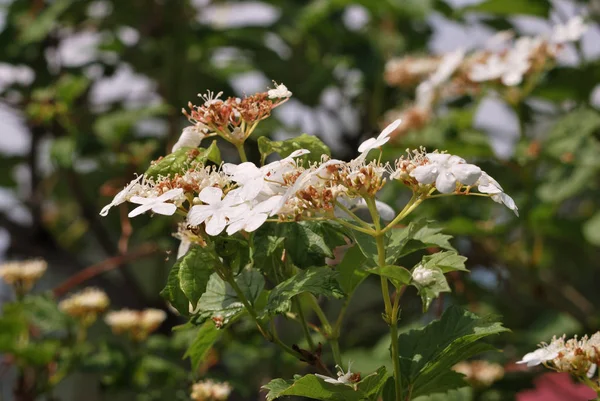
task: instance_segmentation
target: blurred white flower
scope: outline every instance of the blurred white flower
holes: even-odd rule
[[[555,26],[551,35],[551,42],[557,44],[561,44],[578,41],[588,29],[588,25],[584,21],[583,16],[575,16],[568,21],[564,24],[560,24]]]
[[[292,92],[288,90],[288,88],[283,84],[274,84],[276,85],[275,89],[271,89],[267,92],[269,99],[276,99],[289,98],[292,96]]]
[[[172,153],[183,147],[188,147],[197,148],[200,144],[204,136],[204,135],[197,126],[190,126],[185,128],[177,141],[172,148]]]

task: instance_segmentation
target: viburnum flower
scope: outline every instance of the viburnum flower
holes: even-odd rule
[[[220,234],[225,228],[229,219],[234,218],[244,213],[248,209],[240,206],[243,201],[239,198],[235,196],[226,196],[223,199],[223,192],[221,188],[207,187],[202,190],[198,196],[199,200],[203,202],[203,205],[196,205],[191,208],[186,219],[191,226],[198,226],[205,222],[205,229],[206,233],[212,236]]]
[[[422,166],[418,166],[409,174],[413,177],[421,184],[431,184],[435,182],[436,189],[442,193],[450,193],[456,190],[457,183],[469,186],[475,184],[480,177],[482,172],[480,168],[472,164],[468,164],[465,160],[457,156],[441,153],[430,153],[425,156],[430,162]]]
[[[419,85],[416,90],[417,96],[417,103],[420,107],[429,108],[433,100],[435,89],[449,80],[450,78],[463,62],[465,55],[465,50],[461,48],[444,55],[438,67],[430,77]]]
[[[289,98],[292,96],[292,92],[288,90],[288,88],[283,84],[278,84],[274,82],[275,86],[276,86],[275,89],[271,89],[267,92],[269,99],[276,99]]]
[[[205,135],[198,126],[200,123],[195,126],[190,126],[185,128],[177,141],[172,148],[172,153],[179,149],[183,147],[190,147],[195,148],[199,146],[201,142]]]
[[[476,360],[472,361],[464,361],[453,366],[452,370],[465,375],[465,380],[475,387],[489,387],[495,382],[501,379],[504,375],[504,369],[501,365],[483,360]]]
[[[121,334],[125,333],[130,335],[134,340],[139,341],[146,339],[149,334],[157,329],[166,318],[166,313],[161,310],[152,308],[139,311],[127,309],[109,312],[105,317],[105,321],[111,328],[115,334]]]
[[[34,260],[16,261],[8,262],[0,265],[0,277],[8,284],[12,286],[16,291],[21,293],[29,291],[33,286],[45,272],[47,268],[47,262],[43,260],[35,259]]]
[[[351,363],[349,363],[347,372],[344,372],[341,366],[336,365],[336,370],[338,368],[337,377],[329,377],[324,375],[318,374],[314,375],[328,383],[335,385],[347,385],[353,387],[357,386],[356,385],[361,379],[360,373],[355,373],[351,372]]]
[[[421,265],[417,265],[412,272],[412,280],[424,287],[425,287],[433,283],[435,280],[434,272],[432,270],[425,267]]]
[[[58,305],[59,309],[70,316],[77,318],[90,318],[94,321],[96,315],[103,312],[108,308],[110,302],[108,297],[105,292],[97,288],[87,288],[82,291],[74,294],[63,300]]]
[[[191,396],[192,401],[222,401],[226,400],[229,396],[232,390],[231,386],[227,382],[219,383],[209,379],[195,383],[192,387]]]
[[[128,185],[115,196],[112,201],[101,210],[100,215],[104,217],[108,215],[109,210],[113,207],[121,204],[127,201],[130,197],[134,195],[137,189],[141,187],[139,183],[143,176],[141,175],[131,181]]]
[[[237,232],[243,230],[247,232],[252,232],[256,230],[275,212],[281,198],[281,196],[273,196],[262,202],[250,207],[247,207],[242,213],[238,213],[237,216],[231,219],[227,227],[226,231],[228,235],[232,235]]]
[[[551,41],[556,44],[561,44],[569,42],[574,42],[579,40],[587,30],[588,28],[587,24],[585,24],[584,19],[580,16],[575,16],[568,21],[564,24],[560,24],[555,26],[551,35]]]
[[[382,146],[390,140],[390,136],[396,128],[400,125],[402,121],[401,119],[397,119],[386,127],[378,136],[377,138],[372,138],[368,139],[361,144],[358,149],[362,156],[366,157],[366,154],[371,150]]]
[[[140,215],[150,210],[156,214],[167,215],[173,215],[177,209],[177,205],[168,201],[173,201],[182,196],[184,192],[182,188],[177,188],[168,191],[157,197],[147,197],[135,196],[131,197],[130,202],[142,205],[131,211],[127,216],[130,218]]]
[[[580,338],[576,337],[567,340],[565,335],[558,337],[553,337],[550,344],[542,343],[538,350],[526,354],[518,364],[525,364],[529,367],[543,364],[547,367],[556,371],[569,373],[584,380],[591,378],[595,373],[597,369],[597,364],[600,359],[600,331],[590,337],[586,336]]]
[[[503,204],[511,210],[518,216],[518,209],[514,201],[510,196],[505,193],[503,189],[497,181],[491,177],[486,173],[482,171],[481,177],[479,179],[476,184],[479,192],[483,193],[492,194],[491,199],[498,203]]]

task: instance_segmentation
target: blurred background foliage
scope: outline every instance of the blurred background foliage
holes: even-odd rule
[[[254,140],[263,134],[279,140],[305,132],[322,137],[337,158],[353,157],[358,143],[379,131],[386,111],[407,104],[415,93],[386,86],[383,76],[386,61],[395,56],[446,52],[459,47],[478,49],[498,30],[512,29],[520,33],[537,33],[576,14],[586,15],[591,26],[581,43],[566,49],[556,65],[525,100],[510,105],[499,96],[457,98],[437,106],[435,117],[426,127],[406,133],[385,153],[390,159],[415,146],[446,149],[476,163],[499,180],[520,207],[519,219],[492,202],[453,198],[424,204],[417,216],[441,221],[473,273],[452,276],[453,295],[446,295],[419,321],[420,302],[411,291],[404,297],[403,323],[406,328],[434,319],[450,303],[460,304],[479,314],[498,313],[513,332],[497,339],[504,352],[490,357],[506,366],[507,376],[477,398],[507,400],[532,385],[532,373],[516,372],[513,363],[525,352],[555,334],[592,333],[600,328],[600,187],[600,126],[599,101],[600,61],[599,1],[533,0],[310,0],[231,1],[189,0],[1,0],[0,5],[0,226],[0,240],[6,260],[41,256],[50,262],[50,274],[39,287],[48,290],[87,266],[104,261],[109,272],[88,281],[107,290],[114,306],[167,308],[158,295],[165,282],[176,245],[170,220],[143,216],[130,225],[124,209],[101,221],[98,211],[138,172],[145,171],[150,161],[168,152],[187,123],[179,110],[207,89],[240,96],[273,87],[271,80],[285,83],[295,97],[258,128]],[[272,377],[290,377],[302,367],[262,342],[251,326],[240,321],[219,343],[200,368],[213,367],[211,374],[230,381],[236,389],[234,399],[259,399],[257,389]],[[341,342],[344,359],[354,359],[356,370],[368,372],[386,362],[388,342],[376,283],[367,282],[353,301]],[[177,357],[194,336],[170,334],[179,319],[172,313],[151,346]],[[166,369],[165,387],[184,398],[190,385],[177,369]],[[398,207],[406,198],[399,186],[387,185],[382,199]],[[65,383],[64,399],[78,399],[76,379]],[[302,343],[302,333],[294,329],[284,334],[288,341]],[[92,374],[84,384],[95,383],[94,397],[101,398],[102,388]],[[140,399],[159,397],[129,388]],[[235,152],[225,147],[224,159],[235,160]],[[325,306],[334,310],[340,306],[334,300]],[[259,160],[255,146],[250,157]],[[11,297],[5,286],[2,297]]]

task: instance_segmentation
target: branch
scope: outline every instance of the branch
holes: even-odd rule
[[[75,287],[99,275],[117,268],[129,262],[140,258],[144,258],[156,253],[159,249],[155,244],[145,244],[135,250],[128,253],[110,258],[98,263],[85,268],[69,278],[53,290],[54,297],[61,297]]]

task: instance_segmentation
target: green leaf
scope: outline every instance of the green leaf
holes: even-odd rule
[[[272,281],[276,282],[280,281],[281,270],[283,265],[282,258],[282,254],[285,247],[285,237],[277,235],[274,231],[278,230],[278,225],[265,224],[255,232],[252,238],[254,252],[252,256],[253,262],[253,266],[257,268]]]
[[[173,177],[176,174],[182,174],[189,169],[195,164],[204,164],[209,160],[217,164],[221,163],[220,153],[214,140],[208,149],[198,148],[183,147],[168,155],[160,159],[148,168],[145,175],[154,178],[160,175]]]
[[[19,21],[22,29],[18,39],[21,44],[25,45],[40,41],[46,38],[51,31],[57,26],[59,18],[69,7],[74,0],[58,0],[53,2],[46,8],[38,14],[36,12],[28,13]]]
[[[95,120],[93,127],[94,131],[98,137],[106,146],[117,147],[124,143],[128,136],[132,135],[134,125],[144,118],[153,117],[164,114],[170,109],[164,105],[156,105],[144,108],[127,110],[120,110],[104,114]]]
[[[270,314],[282,313],[287,312],[290,308],[290,302],[291,298],[302,293],[307,292],[317,295],[332,296],[341,299],[344,295],[336,279],[338,273],[330,267],[314,267],[304,270],[302,270],[292,277],[276,286],[271,292],[267,301],[266,312]]]
[[[459,386],[456,376],[448,373],[454,365],[462,360],[467,359],[481,352],[493,349],[489,344],[478,342],[482,338],[507,331],[501,324],[490,317],[482,318],[452,305],[443,315],[440,320],[432,322],[422,329],[410,331],[399,335],[398,342],[400,359],[403,395],[403,400],[410,391],[413,397],[446,391]]]
[[[356,245],[347,250],[342,260],[335,268],[339,272],[338,281],[342,290],[347,294],[352,294],[361,282],[369,275],[365,265],[367,260],[359,247]]]
[[[191,304],[195,308],[199,299],[205,291],[210,277],[221,264],[219,257],[212,246],[201,247],[196,245],[175,263],[178,264],[178,276],[181,289]]]
[[[67,136],[55,139],[52,143],[50,150],[50,154],[51,160],[55,163],[60,167],[65,168],[71,168],[73,164],[74,159],[76,155],[76,144],[74,138]]]
[[[411,280],[411,274],[409,270],[403,267],[394,265],[388,265],[381,267],[376,267],[368,270],[369,273],[376,274],[388,278],[394,285],[397,288],[410,284]]]
[[[205,292],[199,300],[196,312],[200,320],[204,320],[215,317],[222,319],[222,323],[226,324],[244,310],[244,305],[233,288],[215,273],[210,278]],[[260,273],[255,270],[245,269],[234,279],[246,298],[251,303],[255,303],[264,288],[264,279]]]
[[[240,236],[220,236],[214,238],[214,245],[217,255],[222,259],[225,266],[237,273],[250,262],[250,246],[247,240]]]
[[[477,4],[468,6],[460,9],[461,12],[472,11],[489,13],[499,15],[511,16],[517,14],[531,15],[543,17],[548,17],[551,6],[550,2],[547,0],[529,0],[525,1],[521,0],[487,0]]]
[[[179,275],[180,265],[180,261],[184,258],[182,258],[174,264],[169,273],[165,287],[160,293],[161,297],[168,301],[178,312],[184,316],[189,316],[189,301],[181,288]]]
[[[215,324],[211,321],[206,321],[200,328],[194,340],[185,353],[183,358],[190,358],[192,370],[196,371],[208,352],[219,337],[222,332],[216,328]]]
[[[316,136],[305,134],[300,135],[300,136],[282,141],[272,141],[266,137],[260,137],[257,141],[262,160],[264,161],[269,154],[278,153],[283,159],[295,151],[301,149],[306,149],[310,151],[310,153],[300,158],[312,162],[319,162],[323,154],[330,156],[331,154],[329,148]]]
[[[328,383],[312,374],[307,375],[294,380],[274,379],[262,388],[268,390],[267,401],[271,401],[284,396],[297,396],[326,401],[356,401],[368,399],[377,395],[388,378],[386,368],[382,367],[375,372],[367,376],[357,383],[357,389],[347,385],[336,385]]]
[[[38,295],[40,296],[27,296],[23,302],[24,306],[24,313],[26,314],[28,322],[36,327],[36,329],[45,334],[55,334],[59,332],[63,332],[69,323],[70,322],[70,318],[58,309],[56,299],[50,296]]]
[[[449,235],[441,234],[442,228],[437,227],[432,223],[425,220],[421,220],[416,222],[411,222],[406,228],[395,229],[391,230],[386,248],[386,263],[393,264],[400,258],[413,252],[431,247],[438,247],[443,249],[452,250],[454,249],[449,242],[452,237]]]
[[[468,271],[465,266],[466,257],[459,255],[453,251],[444,251],[429,255],[423,256],[421,264],[427,268],[439,268],[443,273],[447,273],[453,271]]]
[[[578,160],[575,156],[584,151],[590,137],[600,130],[600,113],[594,110],[585,108],[580,108],[569,113],[558,121],[553,127],[549,134],[545,143],[544,151],[556,159],[561,160],[566,155],[571,155],[574,161]]]
[[[596,246],[600,246],[600,212],[595,213],[590,219],[583,224],[583,234],[586,240],[591,244]]]
[[[444,393],[433,394],[429,396],[423,396],[417,397],[414,401],[473,401],[473,389],[469,387],[461,387],[463,388],[452,387],[454,388]],[[465,382],[459,377],[455,377],[456,385],[459,385],[458,381],[459,379],[462,383],[463,386]],[[459,375],[454,372],[450,372],[456,375]]]

